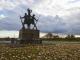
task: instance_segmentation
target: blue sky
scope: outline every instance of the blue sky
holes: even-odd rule
[[[39,29],[43,32],[48,32],[63,33],[71,33],[80,34],[80,0],[0,0],[0,30],[19,30],[21,28],[21,24],[20,21],[19,16],[24,16],[24,13],[27,12],[27,8],[31,8],[36,15],[36,18],[40,17],[39,18],[38,25],[37,23],[38,29]]]

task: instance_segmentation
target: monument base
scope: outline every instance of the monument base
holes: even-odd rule
[[[41,40],[39,40],[39,30],[27,29],[21,29],[19,32],[19,36],[20,42],[21,44],[32,43],[41,43]]]

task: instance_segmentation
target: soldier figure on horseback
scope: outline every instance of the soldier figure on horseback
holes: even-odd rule
[[[29,14],[25,13],[24,17],[20,17],[22,24],[23,27],[21,28],[25,29],[25,25],[26,23],[29,30],[30,28],[31,23],[33,26],[34,24],[34,29],[35,27],[37,31],[37,27],[35,21],[37,22],[38,21],[35,17],[35,15],[34,13],[31,17],[31,12],[33,11],[28,8],[28,10],[27,8],[28,13]],[[24,19],[24,22],[21,20]]]

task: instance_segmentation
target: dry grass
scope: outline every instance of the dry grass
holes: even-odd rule
[[[55,45],[27,45],[24,47],[19,47],[15,48],[17,47],[12,48],[8,46],[4,45],[0,45],[0,60],[80,60],[80,44],[67,44],[61,45],[63,44],[59,44]]]

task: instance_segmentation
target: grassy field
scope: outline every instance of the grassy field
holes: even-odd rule
[[[0,60],[80,60],[80,44],[56,44],[54,45],[25,45],[25,47],[17,47],[4,45],[0,45]]]
[[[80,41],[42,41],[42,44],[51,44],[49,45],[54,44],[80,44]]]

